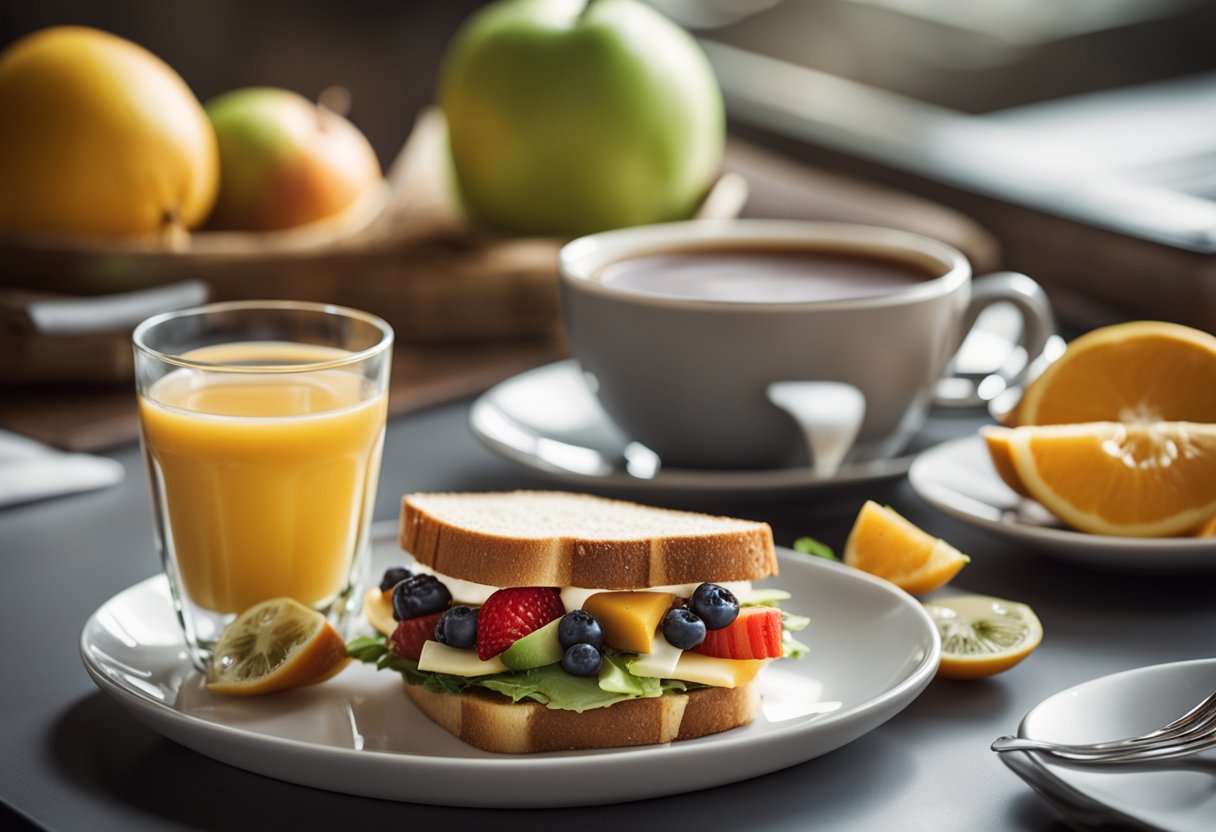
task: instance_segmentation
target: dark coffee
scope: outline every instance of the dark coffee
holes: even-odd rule
[[[751,303],[787,303],[833,301],[888,294],[940,276],[945,270],[903,259],[868,253],[822,250],[806,247],[755,246],[687,248],[633,257],[604,266],[595,276],[607,286],[626,291],[674,298]]]

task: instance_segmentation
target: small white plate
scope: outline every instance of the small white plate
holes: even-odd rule
[[[936,442],[929,429],[915,436],[903,456],[864,463],[845,464],[831,477],[820,476],[809,467],[756,470],[700,470],[664,467],[652,452],[625,436],[604,412],[580,375],[577,361],[568,359],[521,373],[494,386],[475,401],[469,415],[472,431],[487,447],[507,459],[561,481],[587,487],[609,488],[620,493],[680,493],[770,497],[782,493],[797,493],[904,476],[918,451]]]
[[[1031,710],[1021,723],[1018,735],[1051,741],[1084,743],[1118,739],[1135,735],[1169,723],[1216,690],[1216,658],[1144,667],[1092,680],[1052,696]],[[1056,762],[1043,755],[1032,755],[1048,778],[1046,788],[1062,786],[1078,791],[1083,799],[1111,810],[1110,821],[1131,819],[1150,828],[1180,832],[1209,832],[1216,827],[1216,757],[1209,751],[1188,758],[1155,764],[1152,770],[1121,771],[1116,768],[1088,769]]]
[[[1133,538],[1088,534],[1068,529],[1040,505],[1013,492],[996,473],[982,437],[977,434],[941,444],[922,453],[913,463],[908,473],[910,485],[922,499],[942,511],[962,521],[1070,560],[1107,569],[1151,572],[1216,570],[1216,538]]]
[[[801,634],[811,653],[805,660],[778,662],[762,672],[763,712],[752,725],[692,741],[635,748],[516,756],[491,754],[464,744],[422,716],[403,695],[399,675],[354,664],[328,683],[259,698],[222,697],[208,693],[187,659],[164,577],[149,578],[110,599],[86,622],[79,645],[86,668],[101,689],[162,735],[218,760],[271,777],[328,790],[387,799],[460,806],[531,807],[581,805],[647,798],[711,787],[768,773],[827,753],[873,730],[913,701],[933,677],[941,654],[937,631],[919,603],[891,585],[841,565],[780,549],[780,585],[794,594],[787,608],[811,616],[813,624]],[[373,574],[404,558],[387,542],[375,549]]]

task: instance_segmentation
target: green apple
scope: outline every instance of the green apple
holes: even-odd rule
[[[233,90],[212,100],[205,106],[218,140],[220,163],[220,189],[208,224],[211,228],[263,231],[291,228],[340,214],[368,189],[382,181],[380,164],[367,138],[342,115],[288,90],[266,87]]]
[[[501,0],[477,12],[458,32],[445,59],[438,96],[446,117],[457,184],[466,210],[476,219],[505,230],[521,233],[576,235],[617,227],[689,218],[704,197],[719,169],[726,132],[722,94],[706,57],[689,33],[637,0]]]

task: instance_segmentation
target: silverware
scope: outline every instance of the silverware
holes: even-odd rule
[[[1017,751],[1034,751],[1074,763],[1098,764],[1141,763],[1174,759],[1190,755],[1216,746],[1216,691],[1182,716],[1164,726],[1134,737],[1088,744],[1059,743],[1025,737],[1003,736],[994,741],[991,746],[992,750],[1001,753]]]
[[[1071,828],[1082,829],[1098,829],[1104,832],[1123,832],[1127,830],[1147,830],[1153,828],[1087,795],[1055,776],[1043,766],[1033,753],[1012,751],[1001,755],[1000,760],[1027,784],[1066,820]]]

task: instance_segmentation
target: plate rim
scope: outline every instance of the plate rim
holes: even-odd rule
[[[1210,542],[1203,538],[1191,537],[1139,538],[1092,534],[1067,529],[993,520],[968,512],[938,498],[926,482],[948,489],[940,478],[924,472],[931,469],[936,457],[948,456],[962,448],[980,444],[983,438],[978,432],[949,440],[921,452],[909,468],[908,481],[917,496],[941,512],[976,527],[1042,546],[1052,543],[1061,544],[1069,548],[1087,550],[1114,549],[1123,554],[1160,550],[1175,554],[1193,551],[1216,555],[1216,537]],[[1051,548],[1052,552],[1079,562],[1098,565],[1091,557],[1071,554],[1064,548]],[[1111,565],[1123,569],[1136,568],[1134,564],[1122,561]],[[1194,568],[1216,568],[1215,563],[1189,564]],[[1186,568],[1188,564],[1171,563],[1168,568],[1172,571]],[[1150,558],[1141,571],[1155,571]]]
[[[705,746],[697,741],[580,752],[559,752],[537,755],[505,755],[489,757],[453,757],[383,749],[353,749],[262,733],[182,712],[176,706],[126,687],[108,677],[89,652],[89,633],[99,626],[96,619],[110,606],[129,593],[164,592],[167,600],[167,581],[163,575],[154,575],[116,593],[89,616],[81,631],[79,646],[81,659],[94,683],[157,733],[207,756],[255,773],[338,792],[441,805],[526,807],[591,805],[619,798],[521,800],[514,802],[455,801],[440,797],[428,799],[404,789],[391,796],[373,788],[355,790],[271,772],[275,766],[247,765],[232,756],[218,756],[205,749],[217,743],[236,749],[244,746],[271,752],[311,756],[324,761],[359,761],[359,768],[401,768],[402,774],[418,764],[437,774],[459,770],[486,773],[523,770],[542,775],[580,758],[594,761],[596,770],[613,770],[633,766],[641,756],[653,757],[660,750],[665,761],[675,763],[705,752]],[[847,580],[858,580],[885,594],[919,618],[929,642],[925,655],[892,686],[851,707],[823,715],[785,732],[717,736],[714,749],[745,753],[769,745],[795,747],[808,730],[839,732],[871,719],[875,722],[814,754],[773,755],[788,762],[736,776],[730,769],[694,788],[705,788],[752,777],[826,754],[880,726],[916,699],[933,678],[940,659],[940,640],[935,626],[918,601],[887,582],[838,564],[813,559],[778,546],[780,559],[803,563],[803,568],[837,570]],[[656,797],[690,790],[660,788],[640,797]],[[171,733],[161,729],[163,723],[179,729]],[[180,661],[187,661],[183,648]]]

